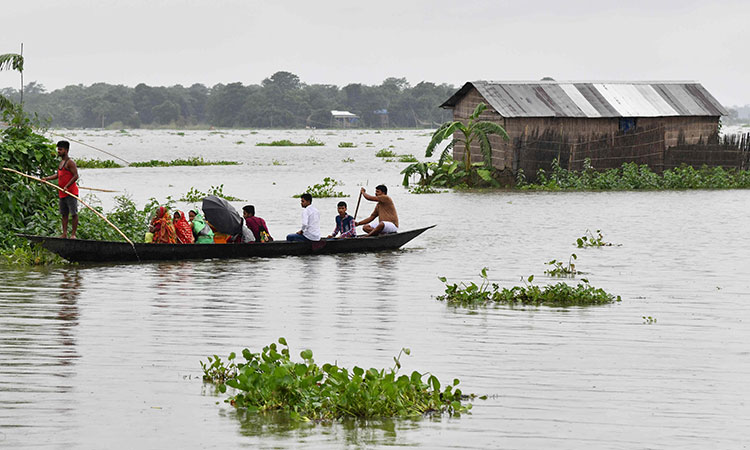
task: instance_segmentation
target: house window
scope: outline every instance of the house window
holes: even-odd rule
[[[636,119],[634,118],[620,118],[619,121],[619,130],[623,132],[627,132],[630,131],[635,130],[636,126]]]

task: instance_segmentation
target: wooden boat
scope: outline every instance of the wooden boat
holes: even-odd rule
[[[37,243],[48,250],[72,262],[108,262],[213,259],[290,256],[343,253],[372,252],[397,249],[435,225],[423,228],[373,237],[362,237],[343,239],[333,239],[310,242],[299,242],[277,241],[265,243],[231,244],[153,244],[137,243],[132,246],[125,242],[70,239],[19,234],[33,243]]]

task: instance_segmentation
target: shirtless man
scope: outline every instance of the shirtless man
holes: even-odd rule
[[[57,173],[43,178],[46,181],[58,179],[58,186],[64,190],[74,195],[78,196],[78,187],[76,182],[78,179],[78,172],[76,164],[68,155],[70,146],[70,142],[62,140],[57,143],[57,149],[58,155],[61,159]],[[68,228],[69,214],[71,217],[71,232],[70,237],[75,240],[78,223],[78,204],[77,199],[62,191],[58,191],[59,197],[59,208],[62,218],[62,238],[68,238]]]
[[[363,231],[367,233],[367,236],[375,236],[382,234],[394,233],[398,232],[398,218],[395,206],[392,200],[387,194],[387,187],[384,185],[378,185],[375,189],[375,196],[367,194],[365,188],[361,188],[361,194],[366,200],[377,202],[377,204],[371,215],[359,222],[355,222],[355,226],[363,225]],[[374,226],[366,225],[373,221],[377,217],[378,221]]]

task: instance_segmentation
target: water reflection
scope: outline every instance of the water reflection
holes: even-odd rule
[[[373,419],[369,420],[357,419],[348,419],[332,421],[295,422],[289,419],[288,414],[278,412],[262,413],[248,412],[244,409],[233,409],[221,411],[221,415],[239,421],[239,431],[243,436],[258,438],[271,438],[272,441],[293,442],[323,447],[330,445],[344,446],[350,448],[370,448],[374,446],[396,446],[413,445],[417,442],[410,441],[402,432],[411,431],[419,427],[420,420]],[[442,420],[438,418],[433,420]]]

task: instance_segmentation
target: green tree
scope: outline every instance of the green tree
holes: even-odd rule
[[[0,55],[0,71],[9,69],[17,71],[22,74],[23,70],[24,60],[22,55],[10,53]],[[13,108],[13,102],[8,98],[0,94],[0,111],[9,110]]]
[[[490,141],[490,135],[497,135],[506,141],[510,138],[502,126],[493,122],[478,120],[483,111],[487,110],[487,104],[479,103],[465,125],[460,121],[445,122],[434,133],[425,153],[425,157],[431,157],[436,147],[445,140],[452,139],[443,151],[440,158],[440,164],[446,158],[451,150],[458,144],[464,144],[464,168],[467,174],[466,183],[470,186],[475,185],[473,174],[475,173],[483,180],[493,184],[497,183],[493,177],[494,169],[492,162],[492,149]],[[483,159],[483,163],[472,164],[471,143],[478,141]]]

